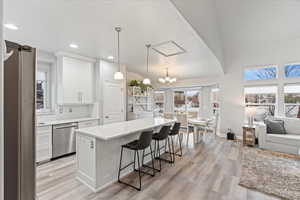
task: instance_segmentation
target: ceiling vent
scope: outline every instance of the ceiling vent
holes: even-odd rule
[[[175,42],[173,41],[168,41],[153,45],[152,44],[152,49],[158,53],[166,57],[168,57],[178,55],[185,53],[186,53],[186,50]]]

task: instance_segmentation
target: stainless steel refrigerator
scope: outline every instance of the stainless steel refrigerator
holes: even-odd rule
[[[31,200],[35,199],[35,88],[36,54],[36,50],[33,48],[6,41],[7,52],[13,52],[4,62],[4,200]]]

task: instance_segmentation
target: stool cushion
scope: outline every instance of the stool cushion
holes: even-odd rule
[[[138,140],[134,140],[134,141],[128,143],[124,145],[121,145],[124,147],[129,149],[136,150],[138,149]]]
[[[154,133],[156,134],[153,134],[152,139],[155,140],[160,140],[160,135],[158,133]]]

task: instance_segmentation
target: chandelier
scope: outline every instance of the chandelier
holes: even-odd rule
[[[168,72],[168,68],[166,68],[166,76],[158,79],[159,82],[161,83],[165,83],[169,84],[173,83],[177,81],[177,79],[175,78],[170,77]]]

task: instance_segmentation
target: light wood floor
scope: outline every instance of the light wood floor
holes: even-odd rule
[[[206,136],[200,144],[192,145],[184,148],[184,155],[181,159],[177,157],[176,163],[172,165],[167,163],[163,165],[163,169],[161,173],[157,173],[155,177],[144,175],[142,180],[143,188],[141,193],[131,188],[118,183],[113,184],[102,191],[97,193],[92,193],[86,186],[75,180],[75,173],[76,165],[74,156],[61,159],[41,165],[37,168],[37,195],[39,200],[120,200],[176,200],[231,200],[273,200],[274,198],[255,191],[248,190],[238,185],[240,170],[240,159],[241,155],[240,148],[240,144],[227,141],[224,139]],[[135,174],[131,174],[128,178],[135,180]]]

